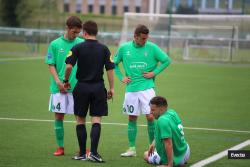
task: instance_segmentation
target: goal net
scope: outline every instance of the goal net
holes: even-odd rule
[[[149,27],[150,31],[149,40],[153,41],[170,54],[171,57],[178,59],[191,60],[226,61],[232,61],[244,57],[248,60],[250,60],[250,56],[244,55],[242,56],[250,46],[250,39],[246,36],[250,36],[250,16],[234,15],[180,15],[156,14],[134,13],[125,13],[120,43],[133,39],[133,34],[135,27],[139,24],[143,24]]]

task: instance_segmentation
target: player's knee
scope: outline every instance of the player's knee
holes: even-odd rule
[[[55,113],[55,119],[58,120],[62,120],[60,121],[64,120],[64,114],[62,113]]]
[[[131,121],[136,122],[137,120],[137,116],[129,115],[129,121]]]
[[[148,151],[145,151],[144,154],[144,160],[148,162]]]

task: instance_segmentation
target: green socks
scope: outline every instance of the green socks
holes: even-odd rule
[[[135,145],[137,133],[137,122],[133,121],[129,121],[128,124],[128,133],[129,147],[131,148],[135,148]],[[150,145],[152,143],[154,139],[155,125],[154,121],[149,121],[147,122],[148,128],[148,133],[149,141]]]
[[[61,120],[55,120],[54,128],[55,130],[56,141],[58,146],[60,147],[64,147],[64,132],[63,121]]]
[[[155,126],[154,121],[149,121],[147,122],[148,126],[148,130],[149,144],[153,144],[152,143],[154,139]]]
[[[135,144],[137,132],[137,125],[135,121],[129,121],[128,124],[128,133],[129,147],[135,147]]]

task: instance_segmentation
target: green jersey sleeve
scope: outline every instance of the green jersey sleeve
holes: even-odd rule
[[[53,43],[51,43],[48,48],[47,55],[45,57],[45,63],[48,64],[56,64],[56,60],[55,62],[56,59],[55,56],[56,54],[54,52],[54,48],[53,50],[54,46]]]
[[[122,52],[122,48],[120,47],[114,57],[115,71],[114,69],[115,73],[119,79],[121,81],[122,81],[124,77],[121,71],[119,65],[121,61],[122,63],[122,54],[123,56]]]
[[[161,63],[158,67],[153,70],[154,74],[157,75],[161,72],[167,67],[170,65],[171,61],[170,57],[161,49],[156,45],[154,45],[154,50],[156,59]]]
[[[161,119],[158,121],[158,124],[160,132],[160,138],[163,139],[168,138],[172,138],[172,132],[170,122],[168,119],[163,119],[165,118]]]

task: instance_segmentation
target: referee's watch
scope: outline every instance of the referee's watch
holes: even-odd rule
[[[65,80],[64,78],[63,83],[68,83],[68,80]]]

